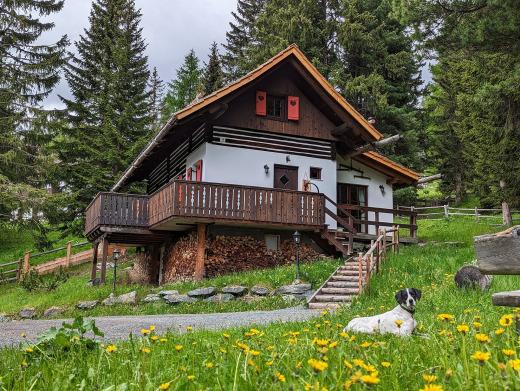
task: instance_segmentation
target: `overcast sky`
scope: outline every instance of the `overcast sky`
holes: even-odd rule
[[[210,44],[214,41],[221,43],[225,41],[225,33],[232,18],[231,13],[236,7],[236,0],[136,0],[136,6],[142,10],[142,23],[144,39],[148,45],[147,52],[150,68],[157,67],[160,77],[166,82],[170,81],[175,75],[175,71],[182,61],[185,54],[193,47],[201,61],[206,61]],[[88,0],[65,0],[65,6],[60,13],[51,15],[50,19],[55,22],[56,27],[42,38],[44,42],[55,42],[60,36],[67,34],[71,43],[70,50],[74,49],[73,44],[88,26],[88,18],[92,1]],[[61,107],[58,95],[69,95],[67,84],[63,79],[44,103],[46,107]]]

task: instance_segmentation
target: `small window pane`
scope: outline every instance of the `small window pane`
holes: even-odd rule
[[[274,96],[268,95],[267,98],[267,105],[266,103],[267,114],[269,117],[273,117],[279,119],[283,119],[284,115],[285,102],[285,98],[281,97]]]
[[[321,179],[321,174],[322,168],[310,167],[310,179],[314,179],[319,180]]]
[[[277,251],[279,248],[280,240],[280,236],[278,235],[266,234],[265,237],[265,242],[267,249],[273,251]]]

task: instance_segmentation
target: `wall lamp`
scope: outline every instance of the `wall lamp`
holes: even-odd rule
[[[269,167],[266,163],[263,168],[264,168],[265,174],[268,175],[269,173]]]
[[[381,192],[382,195],[384,196],[386,192],[384,186],[382,185],[380,185],[379,188]]]

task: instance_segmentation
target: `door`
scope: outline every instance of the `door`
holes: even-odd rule
[[[367,206],[368,186],[356,185],[352,184],[338,183],[337,192],[337,202],[339,205],[344,204],[352,205]],[[351,213],[356,219],[363,220],[368,220],[367,217],[368,217],[366,212],[359,210],[352,210]],[[358,232],[368,232],[368,224],[366,223],[364,224],[358,223],[353,225]]]
[[[274,164],[274,182],[273,187],[276,188],[294,190],[298,190],[298,167],[282,165],[278,165]]]

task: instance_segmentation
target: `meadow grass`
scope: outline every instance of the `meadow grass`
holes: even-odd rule
[[[498,291],[515,289],[520,281],[517,276],[499,276],[494,279],[490,292],[460,291],[453,285],[453,275],[460,266],[473,260],[472,236],[496,230],[500,228],[470,221],[432,222],[422,221],[420,225],[420,236],[434,243],[418,246],[402,247],[399,255],[391,255],[383,265],[381,272],[373,278],[369,289],[350,306],[307,322],[278,324],[253,328],[239,328],[216,332],[200,330],[154,337],[154,331],[144,337],[88,349],[78,342],[66,351],[57,348],[40,351],[36,348],[26,351],[25,347],[5,349],[0,352],[0,387],[7,390],[38,389],[101,389],[105,390],[140,389],[201,390],[205,389],[236,390],[294,389],[319,390],[365,389],[396,390],[512,390],[520,388],[520,361],[518,357],[518,337],[511,324],[516,311],[491,305],[491,294]],[[401,287],[417,287],[423,294],[415,316],[419,324],[417,334],[409,338],[385,335],[342,334],[343,326],[355,316],[376,314],[396,306],[394,295]],[[443,241],[456,242],[446,246]]]

